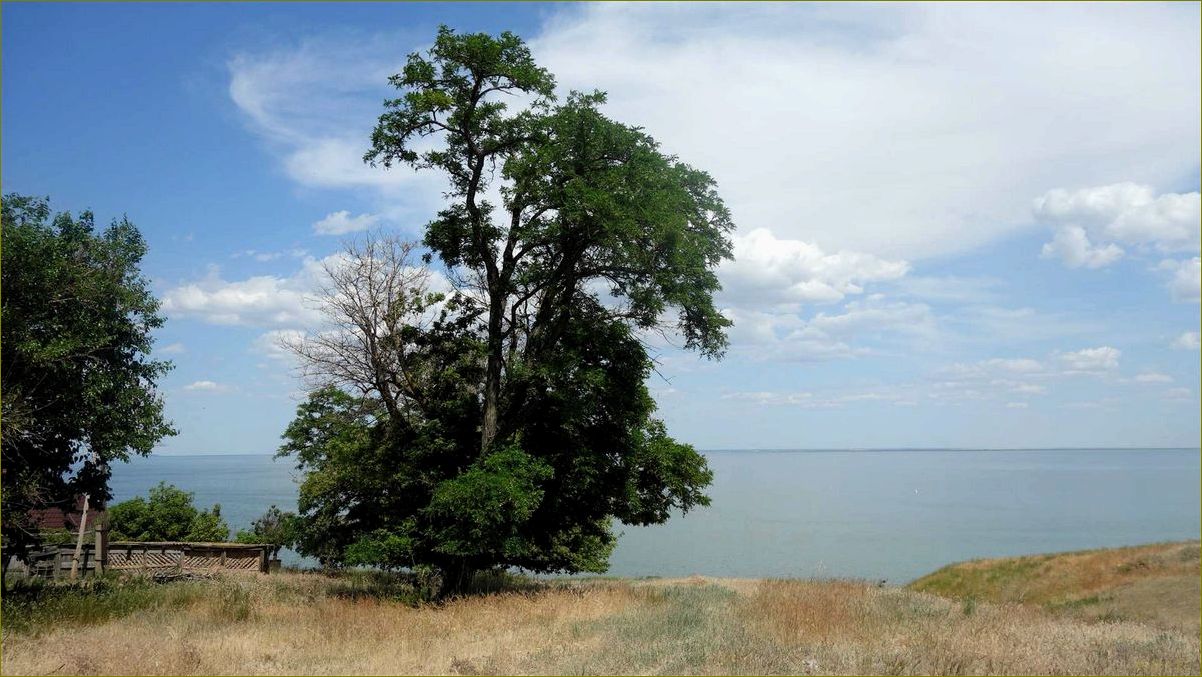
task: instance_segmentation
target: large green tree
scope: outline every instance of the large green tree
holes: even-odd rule
[[[391,82],[403,93],[386,104],[365,160],[387,166],[402,164],[442,174],[448,181],[448,204],[426,228],[427,261],[441,263],[453,287],[445,297],[429,296],[423,279],[382,273],[379,262],[405,258],[381,256],[379,239],[351,248],[334,286],[324,298],[335,331],[320,333],[297,352],[328,385],[302,405],[281,450],[310,472],[299,503],[306,523],[323,534],[319,545],[302,537],[300,547],[334,562],[395,566],[434,565],[454,584],[476,569],[508,564],[538,571],[604,571],[614,542],[610,523],[649,524],[709,502],[702,491],[712,478],[702,455],[667,436],[645,384],[653,364],[641,337],[652,331],[676,331],[686,347],[713,358],[723,354],[727,321],[715,308],[716,265],[730,254],[731,219],[709,176],[668,155],[642,130],[610,120],[600,111],[605,95],[573,93],[557,105],[552,75],[535,64],[526,46],[515,35],[458,34],[443,27],[427,54],[413,54]],[[355,373],[336,368],[349,354],[363,354]],[[515,113],[506,107],[516,94],[529,104]],[[356,338],[330,342],[341,330]]]
[[[0,387],[0,445],[3,473],[3,534],[7,541],[21,548],[34,537],[27,519],[28,510],[55,505],[69,507],[78,493],[88,493],[94,502],[108,500],[109,464],[147,453],[163,436],[175,433],[163,415],[163,402],[154,384],[171,366],[150,358],[152,331],[164,322],[139,266],[147,248],[136,227],[124,217],[98,232],[91,213],[51,215],[47,199],[10,194],[4,197],[0,212],[2,227],[2,345]]]

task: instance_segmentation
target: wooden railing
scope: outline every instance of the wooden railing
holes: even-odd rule
[[[82,550],[79,571],[85,575],[106,570],[147,573],[157,573],[167,571],[226,571],[269,572],[277,561],[270,558],[275,546],[263,544],[162,542],[109,542],[98,558],[94,545],[86,544]],[[75,546],[52,546],[30,554],[28,573],[39,577],[66,578],[71,571]]]

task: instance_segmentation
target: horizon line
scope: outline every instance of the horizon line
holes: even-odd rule
[[[1127,451],[1150,450],[1202,450],[1202,446],[1178,446],[1150,445],[1148,446],[1058,446],[1036,447],[975,447],[963,446],[917,447],[904,446],[894,447],[759,447],[737,448],[730,447],[696,448],[703,453],[796,453],[847,452],[954,451]],[[275,452],[212,452],[190,451],[188,452],[154,452],[142,458],[153,456],[274,456]]]

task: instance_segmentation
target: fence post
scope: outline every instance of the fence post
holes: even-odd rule
[[[100,574],[106,570],[108,565],[108,530],[107,526],[97,521],[95,533],[95,564],[97,573]]]
[[[84,493],[84,499],[77,540],[74,553],[72,559],[72,564],[70,572],[70,579],[74,581],[77,577],[78,569],[83,548],[84,536],[87,522],[89,503],[89,495]]]

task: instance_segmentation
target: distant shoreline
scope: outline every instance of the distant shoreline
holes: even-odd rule
[[[896,447],[874,448],[752,448],[744,449],[726,448],[698,449],[703,454],[718,453],[724,454],[739,453],[777,453],[781,454],[802,453],[884,453],[907,452],[1110,452],[1133,451],[1185,451],[1202,452],[1202,447],[1166,447],[1148,446],[1146,447],[1019,447],[1015,448],[1003,447]],[[153,452],[149,457],[224,457],[243,456],[266,457],[274,456],[274,452],[269,453],[249,452]]]

